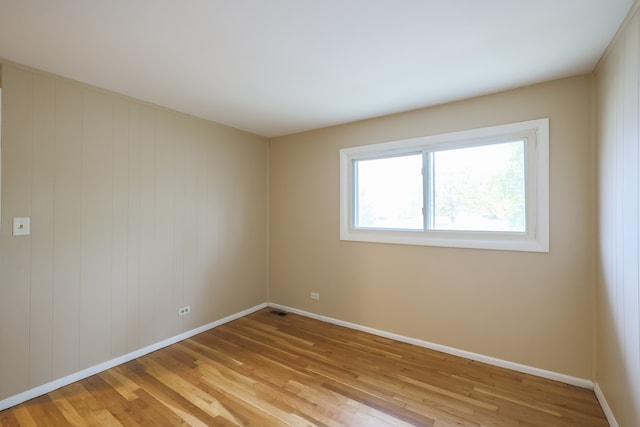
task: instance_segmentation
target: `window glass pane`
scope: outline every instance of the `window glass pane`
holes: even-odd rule
[[[405,229],[423,229],[423,217],[422,213],[423,199],[422,154],[413,154],[404,156],[367,160],[360,160],[355,162],[356,180],[355,227],[370,228]]]
[[[486,231],[526,232],[525,175],[525,139],[512,142],[434,152],[433,157],[433,185],[435,197],[434,214],[435,230]]]

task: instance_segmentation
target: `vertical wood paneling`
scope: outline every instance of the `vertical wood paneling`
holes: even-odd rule
[[[128,302],[127,279],[128,255],[128,214],[129,192],[129,117],[128,102],[121,100],[113,100],[113,134],[111,143],[113,147],[113,204],[112,247],[111,302],[111,357],[127,353],[127,326]]]
[[[616,148],[617,134],[622,131],[616,126],[619,113],[618,81],[621,77],[618,71],[619,59],[619,50],[614,48],[608,68],[610,72],[606,74],[606,89],[601,98],[607,100],[607,104],[599,109],[608,116],[606,123],[602,125],[603,133],[602,138],[610,142],[600,149],[600,198],[599,202],[600,212],[600,239],[602,266],[601,282],[609,284],[599,291],[600,297],[598,301],[600,305],[598,315],[599,329],[598,334],[599,340],[598,345],[599,353],[596,359],[600,366],[611,366],[620,364],[620,352],[607,351],[608,349],[619,348],[621,343],[616,325],[616,319],[618,315],[616,308],[617,294],[617,273],[616,244],[617,226],[616,209],[618,197],[617,192],[617,154]],[[609,392],[608,398],[615,400],[620,398],[610,394],[619,392],[615,388]],[[600,378],[600,367],[596,367],[596,375]]]
[[[171,136],[172,119],[167,112],[159,112],[157,118],[155,177],[154,245],[155,249],[155,254],[154,310],[155,339],[163,339],[172,336],[172,325],[176,322],[177,314],[174,310],[173,291],[172,292],[173,271],[174,239],[175,179],[174,157]]]
[[[198,166],[200,174],[199,181],[199,197],[201,201],[199,205],[198,229],[201,231],[199,257],[200,271],[202,282],[198,290],[197,298],[201,301],[200,308],[203,314],[203,318],[212,318],[218,303],[214,298],[220,279],[218,272],[219,260],[221,255],[215,249],[219,236],[216,229],[217,217],[215,206],[218,202],[214,189],[216,184],[215,175],[219,167],[213,146],[203,141],[201,145],[201,157]],[[206,126],[201,124],[201,131],[206,134]]]
[[[195,325],[204,323],[203,313],[196,292],[198,288],[199,267],[198,262],[198,241],[200,234],[198,227],[198,168],[199,148],[200,144],[197,138],[197,122],[190,119],[186,125],[186,133],[191,136],[185,139],[181,160],[183,161],[183,193],[184,207],[182,213],[182,224],[175,227],[183,238],[183,291],[180,301],[182,306],[188,301],[192,307],[192,315],[181,318],[181,329],[187,330]]]
[[[640,147],[637,152],[635,175],[637,182],[638,195],[636,195],[638,202],[638,219],[636,220],[637,232],[637,242],[638,252],[635,262],[638,273],[638,283],[635,284],[635,294],[636,298],[634,302],[633,294],[630,298],[631,302],[630,313],[632,319],[631,322],[635,329],[636,334],[634,338],[632,331],[629,338],[635,344],[631,350],[637,355],[631,357],[632,369],[631,377],[635,379],[634,383],[635,389],[631,393],[640,400],[640,225],[637,223],[640,222]],[[636,73],[640,74],[640,15],[636,14],[634,24],[637,28],[638,40],[638,63],[639,67]],[[638,120],[637,125],[638,129],[638,145],[640,145],[640,80],[638,86]],[[635,419],[640,423],[640,407],[636,407],[636,414]]]
[[[614,144],[610,144],[599,147],[599,178],[600,236],[600,256],[603,260],[601,274],[605,277],[609,278],[614,274],[615,260],[613,256],[614,252],[614,242],[612,238],[615,234],[615,219],[614,214],[615,198],[613,193],[607,189],[615,188],[615,155]],[[603,65],[603,71],[599,80],[600,89],[598,94],[600,114],[604,117],[599,130],[601,137],[611,141],[615,141],[615,126],[616,104],[614,95],[616,84],[615,73],[607,71],[616,65],[617,61],[610,61]],[[606,288],[609,293],[607,298],[612,300],[616,299],[611,293],[614,289]],[[616,52],[612,50],[610,56],[614,56]]]
[[[129,166],[128,175],[128,204],[127,227],[127,352],[132,351],[140,346],[139,330],[140,320],[139,316],[140,268],[140,168],[141,164],[140,137],[140,107],[130,103],[128,111],[129,116],[128,129],[128,162]]]
[[[614,257],[616,263],[615,268],[615,303],[616,307],[621,307],[624,303],[623,282],[624,254],[623,242],[624,226],[622,219],[624,204],[620,193],[624,183],[624,138],[625,134],[624,129],[624,65],[625,61],[624,52],[624,40],[622,40],[619,49],[616,67],[619,73],[616,79],[616,94],[615,98],[616,106],[616,130],[614,150],[616,157],[616,162],[614,170],[616,178],[615,185],[615,211],[614,215],[615,229],[615,248]],[[624,313],[620,310],[616,310],[616,328],[619,333],[623,333],[624,323]],[[620,343],[624,347],[624,340]]]
[[[31,217],[32,155],[33,119],[33,78],[31,74],[7,67],[3,67],[2,174],[2,220],[0,282],[0,395],[9,395],[26,389],[29,385],[30,357],[29,353],[30,287],[30,259],[31,241],[28,236],[12,236],[12,222],[14,217]]]
[[[79,369],[80,339],[80,287],[82,180],[82,98],[80,88],[69,83],[57,81],[56,86],[56,107],[54,200],[54,256],[53,279],[53,377],[56,378],[73,373]]]
[[[34,76],[33,104],[33,158],[32,181],[32,221],[33,225],[31,237],[30,334],[30,386],[36,386],[52,379],[52,354],[53,248],[54,216],[54,159],[55,137],[55,83],[53,79],[41,76]]]
[[[624,87],[623,91],[624,103],[624,166],[623,170],[624,180],[621,196],[624,208],[621,220],[624,230],[622,238],[624,250],[623,255],[624,260],[622,289],[623,297],[622,311],[624,315],[624,350],[627,357],[626,362],[632,377],[640,379],[640,341],[638,341],[640,324],[638,297],[640,278],[638,274],[638,267],[640,263],[639,232],[640,215],[638,194],[639,190],[638,181],[640,177],[638,160],[639,152],[640,111],[639,100],[640,47],[639,42],[638,19],[627,28],[624,43],[625,52]],[[640,385],[636,385],[636,389],[640,391]]]
[[[640,308],[640,280],[639,267],[640,261],[640,106],[640,21],[637,14],[628,23],[597,73],[598,93],[599,201],[600,219],[599,236],[600,250],[598,290],[598,354],[596,372],[597,380],[619,425],[640,425]]]
[[[216,254],[215,295],[227,296],[229,291],[231,269],[228,260],[236,256],[236,242],[228,237],[237,230],[236,226],[238,219],[244,215],[244,211],[236,205],[236,200],[239,195],[228,186],[227,182],[236,182],[242,187],[241,180],[236,181],[233,171],[237,160],[228,151],[232,141],[228,140],[218,141],[215,153],[210,151],[210,160],[214,165],[210,190],[211,198],[220,202],[211,206],[212,230],[215,236],[212,240],[213,245],[211,251]],[[220,298],[215,302],[213,314],[225,313],[226,308],[218,302],[228,298]],[[229,215],[230,210],[236,214]],[[220,159],[225,159],[224,163]],[[231,218],[230,222],[227,218]]]
[[[219,277],[233,270],[243,270],[258,260],[254,255],[254,245],[265,247],[266,228],[257,240],[214,231],[230,228],[236,223],[231,206],[236,206],[229,197],[237,191],[247,192],[248,206],[241,207],[261,218],[267,214],[261,186],[266,178],[264,139],[237,132],[233,143],[220,144],[231,134],[225,128],[17,66],[3,66],[3,103],[2,208],[0,290],[0,400],[20,392],[146,346],[217,319],[215,307],[242,309],[263,302],[266,268],[256,268],[262,279],[237,288],[253,288],[249,300],[243,292],[232,294],[215,286]],[[19,216],[32,216],[32,236],[21,238],[11,236],[11,218]],[[193,314],[178,318],[177,308],[191,304]],[[224,255],[226,247],[242,248],[243,256]],[[249,187],[244,180],[233,181],[245,171],[255,181]],[[243,157],[245,145],[250,152],[262,153],[260,163],[251,156]],[[222,270],[218,261],[224,257],[227,264]]]
[[[156,194],[155,187],[156,139],[155,118],[154,111],[144,107],[139,110],[140,128],[139,138],[140,156],[140,185],[139,198],[140,220],[138,225],[139,235],[139,285],[138,316],[139,346],[149,345],[156,341],[155,336],[155,277],[155,228]]]
[[[186,173],[185,156],[185,151],[189,149],[185,130],[188,122],[182,117],[173,116],[169,135],[172,147],[174,188],[174,196],[172,220],[173,236],[172,270],[171,287],[172,294],[171,301],[171,309],[175,315],[180,307],[187,305],[184,300],[184,257],[185,247],[184,243],[185,229],[190,226],[185,222],[185,213],[188,209],[185,193],[185,177]],[[175,335],[186,330],[181,324],[180,319],[174,317],[171,326],[171,334]]]
[[[184,302],[189,301],[192,306],[192,316],[182,319],[190,326],[206,323],[207,317],[207,302],[203,295],[207,285],[206,276],[206,264],[202,261],[203,245],[209,239],[203,226],[203,211],[205,198],[203,196],[206,170],[203,166],[205,154],[206,140],[201,122],[193,120],[189,128],[191,137],[189,143],[190,149],[186,154],[190,162],[190,166],[187,177],[188,197],[192,199],[190,204],[192,208],[185,218],[191,225],[184,233],[188,242],[185,251],[185,281],[187,285],[184,295]]]
[[[82,242],[80,326],[80,363],[82,368],[91,366],[109,359],[110,355],[111,329],[111,300],[113,201],[113,147],[112,140],[113,118],[112,100],[108,96],[85,89],[83,93],[83,121],[82,136],[83,148],[82,165],[83,169],[82,196]]]

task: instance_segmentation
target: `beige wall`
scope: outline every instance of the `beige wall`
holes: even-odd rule
[[[639,138],[640,134],[639,103],[640,18],[636,12],[629,20],[598,69],[597,74],[599,196],[599,241],[597,285],[597,341],[598,345],[596,379],[606,398],[620,426],[640,426],[640,283],[639,274],[640,252],[640,212],[639,205],[640,159]]]
[[[593,154],[591,121],[592,107],[592,80],[590,76],[581,76],[417,111],[273,139],[270,143],[270,300],[276,303],[407,336],[582,378],[592,378],[592,315],[594,240]],[[550,254],[346,242],[339,241],[339,148],[540,118],[550,117]],[[310,291],[320,292],[320,301],[311,301]]]
[[[640,394],[639,187],[640,19],[634,16],[597,71],[597,104],[592,104],[592,76],[580,76],[417,111],[278,138],[267,144],[263,138],[11,64],[2,65],[2,217],[0,241],[0,399],[118,356],[255,305],[266,300],[411,337],[582,378],[591,378],[594,363],[596,378],[621,426],[640,425]],[[339,148],[532,119],[549,116],[551,128],[551,250],[549,254],[339,242]],[[597,360],[592,360],[593,305],[596,214],[595,183],[599,186],[599,246],[597,254]],[[11,220],[19,216],[31,216],[32,236],[12,237]],[[592,147],[592,111],[598,111],[598,157]],[[175,311],[184,304],[193,307],[190,315],[179,319]],[[267,224],[269,229],[269,293],[267,297]],[[320,302],[309,299],[311,290],[321,293]]]
[[[262,138],[21,67],[5,64],[2,68],[3,99],[2,156],[2,202],[0,286],[0,395],[1,399],[264,302],[267,297],[267,141]],[[12,217],[31,216],[31,237],[12,237]],[[177,308],[191,304],[192,314],[178,318]]]

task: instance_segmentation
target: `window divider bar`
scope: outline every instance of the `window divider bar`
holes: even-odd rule
[[[434,192],[433,179],[433,154],[427,151],[423,151],[423,196],[424,228],[424,232],[434,228],[434,217],[435,211],[433,206],[435,198],[433,192]]]

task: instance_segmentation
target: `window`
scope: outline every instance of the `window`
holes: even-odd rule
[[[548,184],[548,118],[531,121],[351,148],[340,150],[341,173],[340,182],[340,234],[342,240],[440,246],[545,252],[549,251]]]

